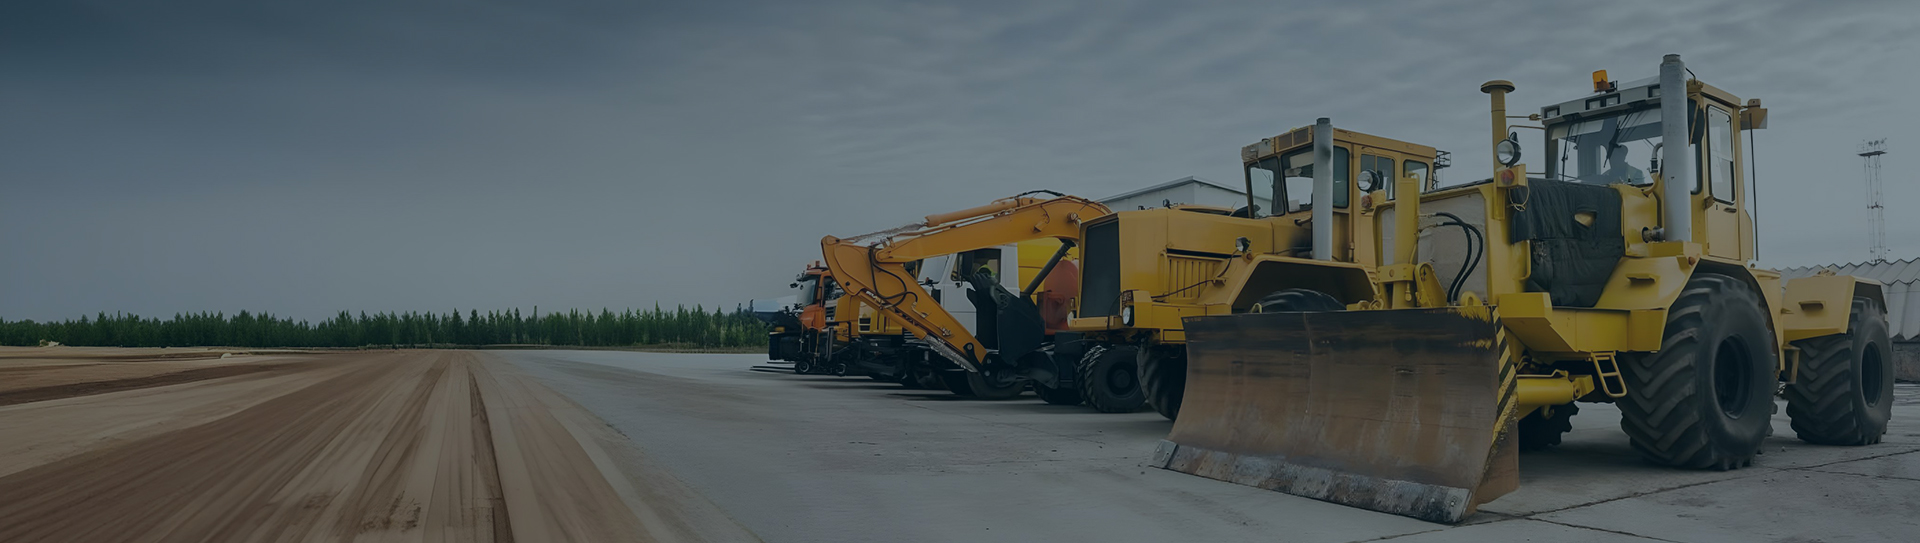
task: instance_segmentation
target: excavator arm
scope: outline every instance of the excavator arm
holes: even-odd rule
[[[925,217],[925,221],[897,229],[846,239],[829,236],[822,239],[823,260],[848,294],[896,319],[908,331],[923,340],[936,352],[970,371],[977,371],[990,350],[954,316],[941,307],[906,268],[908,264],[922,259],[1048,237],[1078,243],[1082,222],[1112,213],[1104,204],[1077,197],[1061,195],[1051,198],[1021,196],[998,200],[985,206]]]

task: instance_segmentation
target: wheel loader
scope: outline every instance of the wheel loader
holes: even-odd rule
[[[1098,202],[1054,193],[1041,198],[1028,193],[969,209],[933,215],[907,227],[844,239],[829,236],[822,239],[823,261],[852,297],[884,314],[915,336],[903,357],[936,370],[953,392],[985,399],[1008,399],[1019,395],[1031,382],[1043,400],[1058,404],[1080,404],[1070,360],[1057,361],[1051,354],[1053,332],[1064,326],[1071,295],[1079,290],[1071,256],[1084,221],[1111,213]],[[916,265],[926,273],[917,277],[908,269]]]
[[[1375,225],[1355,247],[1376,252],[1379,299],[1356,301],[1359,292],[1301,288],[1290,295],[1317,303],[1186,318],[1186,394],[1181,414],[1152,460],[1157,467],[1436,522],[1456,523],[1517,486],[1517,450],[1556,446],[1581,402],[1614,403],[1632,448],[1653,463],[1688,469],[1736,469],[1753,463],[1781,395],[1797,438],[1814,444],[1867,445],[1881,441],[1894,401],[1882,286],[1869,279],[1832,275],[1782,281],[1777,273],[1751,265],[1756,244],[1739,133],[1766,127],[1766,108],[1690,77],[1678,55],[1668,55],[1654,78],[1621,84],[1596,71],[1593,94],[1540,108],[1543,147],[1525,151],[1509,126],[1505,103],[1513,84],[1494,80],[1481,88],[1490,95],[1495,174],[1488,180],[1421,193],[1415,178],[1396,179],[1395,194],[1375,190],[1357,212]],[[1528,176],[1527,155],[1538,156],[1544,175]]]
[[[1431,147],[1336,128],[1322,118],[1320,122],[1245,146],[1241,151],[1249,201],[1238,209],[1190,206],[1122,212],[1087,221],[1083,234],[1081,294],[1069,328],[1081,341],[1061,341],[1061,346],[1080,345],[1079,380],[1086,401],[1100,411],[1129,412],[1147,403],[1170,420],[1180,411],[1186,373],[1184,317],[1245,312],[1252,308],[1331,303],[1336,306],[1377,299],[1370,274],[1378,259],[1367,243],[1375,227],[1362,212],[1367,192],[1375,188],[1356,181],[1361,177],[1381,180],[1410,176],[1428,183],[1449,163],[1446,154]],[[1300,300],[1291,289],[1308,289],[1328,296]]]

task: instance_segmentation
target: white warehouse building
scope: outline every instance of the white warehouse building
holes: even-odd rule
[[[1196,204],[1237,209],[1246,205],[1246,196],[1241,187],[1226,185],[1201,178],[1190,176],[1167,182],[1098,199],[1115,212],[1148,208],[1164,207],[1168,204]]]

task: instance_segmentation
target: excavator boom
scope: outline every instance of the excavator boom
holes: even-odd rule
[[[908,264],[923,259],[1022,241],[1049,237],[1071,242],[1079,240],[1082,222],[1112,213],[1103,204],[1082,198],[1064,195],[1051,198],[1016,196],[971,209],[929,216],[926,221],[898,229],[846,239],[829,236],[822,239],[823,259],[847,293],[898,320],[904,328],[925,341],[931,349],[966,369],[977,371],[990,349],[932,297],[906,268]]]

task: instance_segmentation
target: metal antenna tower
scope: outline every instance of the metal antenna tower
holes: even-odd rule
[[[1863,158],[1868,201],[1869,239],[1869,251],[1873,262],[1885,262],[1890,251],[1887,245],[1882,201],[1881,162],[1880,157],[1886,153],[1886,140],[1883,138],[1864,142],[1858,155]]]

